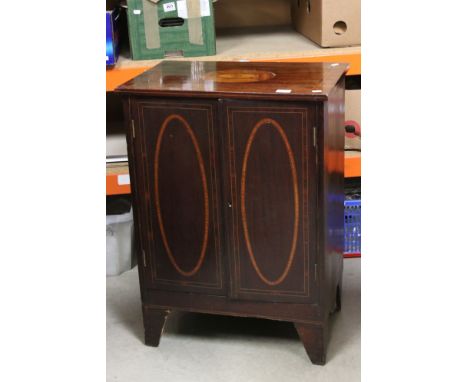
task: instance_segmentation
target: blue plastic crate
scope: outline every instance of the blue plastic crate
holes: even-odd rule
[[[361,200],[345,200],[344,204],[345,210],[344,218],[345,224],[345,245],[344,254],[361,254]]]

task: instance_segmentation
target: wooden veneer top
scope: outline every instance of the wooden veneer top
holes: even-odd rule
[[[333,87],[349,68],[349,64],[341,63],[282,63],[195,61],[164,61],[115,89],[117,93],[169,96],[187,96],[207,98],[216,97],[254,98],[283,99],[327,99],[330,92]]]

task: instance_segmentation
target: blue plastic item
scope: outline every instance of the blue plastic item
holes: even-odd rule
[[[344,204],[345,210],[344,221],[345,219],[345,245],[344,254],[361,254],[361,200],[345,200]]]
[[[120,14],[118,8],[113,10],[107,10],[106,13],[106,66],[110,66],[116,64],[119,52],[118,46],[119,40],[118,32],[117,27],[117,20]]]

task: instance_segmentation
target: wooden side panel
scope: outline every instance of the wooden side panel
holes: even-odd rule
[[[321,210],[320,250],[322,254],[320,268],[321,286],[321,304],[324,311],[332,312],[335,308],[337,291],[337,287],[341,287],[343,264],[344,234],[344,114],[344,75],[331,93],[328,101],[323,106],[323,115],[324,125],[319,134],[321,181],[319,204]]]
[[[315,151],[313,143],[313,125],[314,109],[307,105],[292,104],[288,105],[263,102],[242,102],[226,101],[223,107],[225,121],[223,130],[226,174],[225,193],[229,198],[226,208],[228,246],[231,279],[230,294],[232,298],[265,301],[313,302],[316,294],[314,267],[315,263],[315,226],[313,216],[316,203],[314,187],[315,169]]]
[[[140,199],[144,194],[140,193],[142,176],[140,175],[142,166],[140,151],[136,143],[135,137],[133,133],[132,122],[132,108],[133,100],[129,97],[123,97],[122,102],[125,121],[129,171],[132,185],[132,193],[131,191],[134,225],[134,238],[135,242],[134,247],[136,254],[138,265],[138,270],[141,298],[144,302],[146,298],[146,285],[148,281],[148,272],[145,265],[144,254],[144,243],[142,239],[144,230],[143,221],[143,212],[141,207],[144,202]]]
[[[142,182],[143,188],[140,192],[143,203],[142,208],[146,257],[146,265],[149,269],[150,285],[159,289],[218,294],[223,294],[225,289],[221,252],[221,232],[219,212],[219,184],[218,133],[215,127],[217,115],[217,102],[166,101],[155,99],[140,99],[135,102],[134,112],[136,136],[135,140],[140,149]]]

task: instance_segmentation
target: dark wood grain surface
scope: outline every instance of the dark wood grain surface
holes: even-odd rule
[[[342,280],[343,218],[344,73],[347,65],[315,64],[284,64],[193,62],[165,62],[118,88],[124,100],[140,282],[145,331],[145,343],[157,347],[167,314],[174,310],[268,318],[294,322],[311,361],[318,364],[325,363],[328,337],[329,314],[339,310]],[[290,93],[277,93],[276,89],[291,89]]]
[[[329,313],[336,309],[337,298],[341,293],[343,263],[344,237],[344,139],[343,133],[344,119],[344,110],[341,106],[344,98],[344,78],[341,78],[332,91],[328,101],[323,104],[324,122],[323,128],[319,132],[320,168],[322,172],[320,179],[321,186],[320,188],[319,205],[322,210],[320,214],[323,220],[320,226],[320,251],[324,254],[320,258],[322,262],[320,272],[323,278],[321,292],[321,304]]]
[[[138,117],[137,124],[139,133],[136,138],[140,143],[141,156],[144,160],[141,167],[145,199],[145,207],[141,213],[147,223],[147,245],[149,276],[151,284],[162,289],[196,292],[204,291],[213,294],[223,294],[225,287],[221,251],[222,231],[219,213],[220,207],[219,182],[219,130],[214,128],[217,120],[217,103],[210,101],[189,101],[179,102],[149,99],[135,101],[134,108]]]
[[[227,247],[230,254],[232,267],[230,273],[233,277],[231,295],[241,299],[251,299],[273,301],[290,301],[315,302],[316,291],[313,268],[315,261],[315,220],[310,218],[309,205],[317,205],[315,187],[309,187],[309,182],[315,178],[315,151],[312,126],[315,116],[315,107],[309,104],[290,104],[266,102],[249,102],[225,101],[223,105],[222,115],[226,117],[223,124],[224,150],[229,173],[228,182],[225,186],[225,194],[229,196],[229,204],[226,213],[227,232],[229,239]]]
[[[195,61],[164,61],[117,88],[115,92],[119,93],[207,97],[217,97],[226,96],[240,98],[285,99],[289,100],[310,99],[326,99],[337,82],[350,66],[344,63],[267,63]]]

